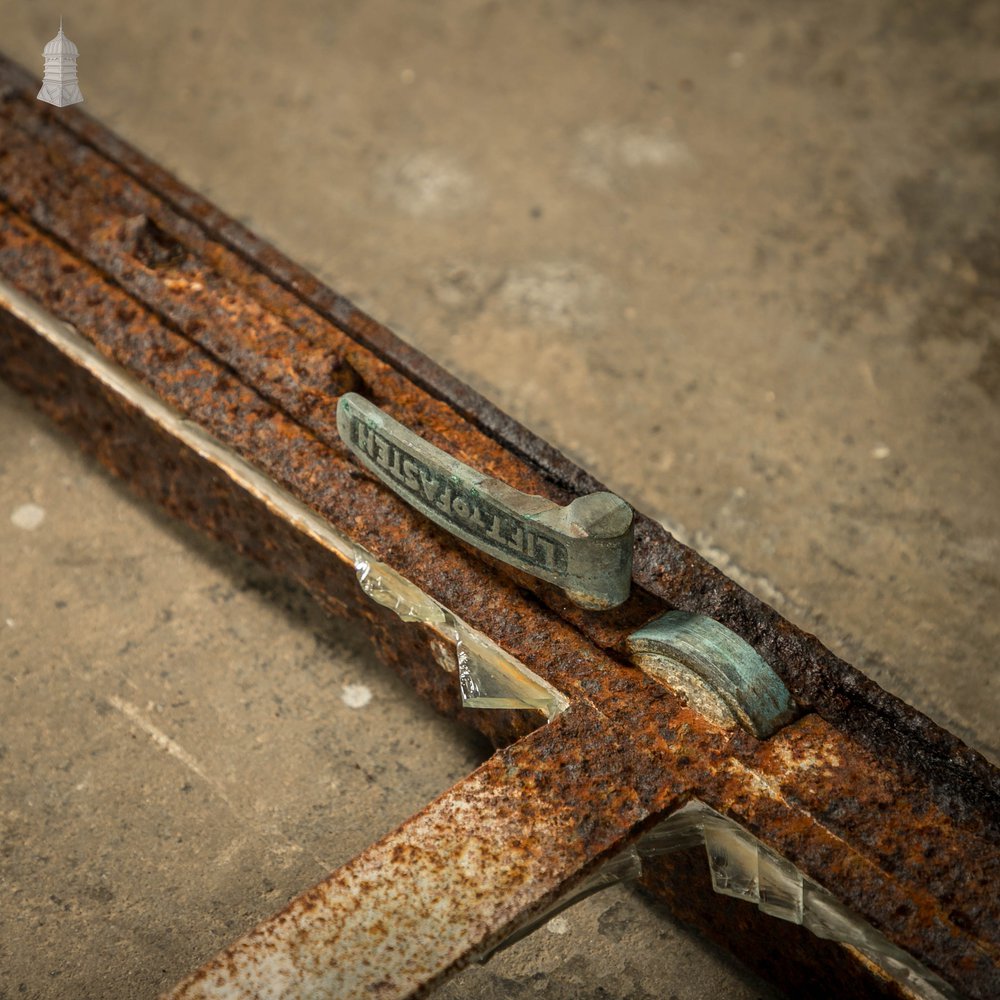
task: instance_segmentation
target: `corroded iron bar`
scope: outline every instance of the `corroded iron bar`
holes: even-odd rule
[[[494,473],[515,488],[563,503],[605,487],[477,394],[82,113],[50,113],[29,96],[37,80],[0,59],[0,95],[4,142],[0,149],[0,198],[58,241],[75,248],[126,292],[118,348],[130,342],[125,323],[135,313],[133,300],[149,304],[173,330],[222,361],[285,414],[327,443],[336,438],[335,403],[341,392],[356,390],[370,377],[367,393],[384,393],[413,430],[446,450],[457,441],[491,464]],[[645,623],[663,606],[711,616],[745,639],[780,676],[799,705],[809,707],[879,751],[912,760],[930,786],[946,796],[958,795],[981,810],[1000,810],[1000,772],[956,738],[852,668],[639,512],[635,513],[634,597],[612,615],[571,614],[558,594],[538,585],[535,591],[599,645],[624,656],[629,627]]]
[[[528,601],[510,594],[505,611],[531,632],[544,627],[556,664],[544,657],[534,661],[556,685],[575,692],[575,703],[600,709],[574,718],[587,723],[565,739],[559,769],[582,777],[567,797],[586,829],[614,823],[623,842],[651,817],[692,793],[735,817],[867,915],[874,911],[911,914],[910,951],[930,919],[936,927],[938,958],[969,951],[991,968],[992,945],[981,934],[963,935],[953,915],[927,893],[911,871],[888,876],[885,860],[899,852],[894,829],[878,815],[878,808],[894,802],[894,823],[908,797],[907,777],[892,770],[812,715],[764,743],[735,737],[656,688],[641,675],[583,647],[553,619],[540,624]],[[317,552],[310,561],[290,563],[306,571],[299,577],[328,605],[344,611],[361,593],[353,584],[353,561],[342,557],[340,580],[331,553],[344,557],[275,502],[276,488],[246,477],[244,460],[189,435],[194,422],[177,420],[184,437],[162,417],[163,403],[91,348],[86,355],[72,342],[74,334],[14,293],[4,292],[13,349],[8,355],[16,375],[35,379],[38,398],[57,413],[87,409],[110,441],[122,441],[142,428],[153,432],[143,446],[104,455],[119,469],[125,460],[136,484],[183,488],[184,515],[232,533],[254,551],[284,565],[284,543],[297,555],[305,544]],[[435,635],[426,627],[401,630],[391,616],[377,632],[389,661],[413,668],[425,684],[436,675],[445,682],[431,689],[440,707],[455,707],[455,679],[443,669]],[[946,844],[965,838],[964,878],[986,891],[995,859],[980,827],[926,806],[901,828],[931,827],[935,835],[922,839],[922,848],[936,854]],[[481,713],[475,722],[497,740],[514,734],[502,723],[531,722],[512,713]],[[847,827],[827,819],[827,802],[841,803],[849,792],[859,811]],[[953,853],[924,863],[923,878],[957,877]],[[811,946],[785,965],[786,971],[810,964],[816,951]],[[848,959],[823,972],[831,984],[856,964]],[[100,389],[104,404],[96,407],[81,379]],[[533,651],[522,635],[510,650],[522,656]],[[395,871],[400,882],[415,875],[408,863]],[[521,777],[537,789],[538,777],[520,766]],[[45,344],[57,352],[45,358],[32,357]],[[609,734],[626,757],[608,751]],[[423,640],[418,647],[406,646],[407,633]],[[157,468],[170,470],[165,484],[157,479]],[[65,381],[59,358],[72,362]],[[292,538],[281,540],[282,526],[292,529]],[[847,832],[858,844],[843,841]]]
[[[772,950],[771,961],[787,953],[788,940],[802,946],[802,928],[810,928],[804,942],[830,959],[825,988],[811,988],[810,994],[871,995],[874,984],[844,959],[848,942],[888,969],[882,984],[891,994],[890,979],[913,989],[916,997],[954,998],[949,986],[925,969],[728,819],[696,800],[670,812],[683,796],[660,800],[669,815],[624,852],[621,845],[635,833],[635,811],[608,812],[594,825],[581,826],[574,804],[590,779],[580,763],[614,772],[626,763],[627,743],[591,717],[595,710],[580,706],[503,751],[404,824],[215,957],[164,996],[161,1000],[250,1000],[263,992],[291,1000],[343,1000],[369,994],[391,1000],[425,991],[471,961],[491,954],[521,928],[536,926],[567,900],[600,886],[644,876],[663,878],[654,861],[704,841],[708,860],[691,859],[690,868],[709,868],[716,893],[757,902],[762,910],[791,923],[784,948],[780,943]],[[579,732],[598,733],[581,760]]]
[[[440,709],[465,720],[503,747],[542,725],[542,714],[464,708],[438,632],[426,624],[404,625],[391,609],[372,603],[356,584],[353,566],[232,474],[228,452],[483,634],[566,698],[570,708],[546,733],[560,733],[557,749],[543,739],[503,752],[518,754],[519,795],[527,802],[558,786],[584,844],[577,874],[692,796],[737,821],[903,949],[970,996],[987,998],[997,991],[998,775],[981,757],[856,673],[640,516],[632,596],[621,608],[598,615],[571,609],[554,589],[487,559],[429,524],[355,464],[335,433],[335,400],[350,390],[364,396],[449,453],[474,454],[507,484],[563,504],[599,486],[454,382],[81,114],[59,118],[33,105],[30,78],[0,64],[0,275],[12,289],[0,307],[0,372],[139,492],[306,585],[326,608],[365,623],[379,652]],[[776,671],[805,714],[766,741],[712,723],[626,661],[626,638],[637,628],[675,608],[709,614],[749,642]],[[806,940],[782,927],[780,941],[755,919],[740,915],[727,926],[753,929],[726,942],[740,957],[780,981],[799,984],[819,966],[830,996],[848,982],[853,995],[894,993],[881,976],[847,948]],[[14,301],[27,300],[92,344],[95,355],[219,443],[214,457],[194,449],[91,367],[81,364]],[[676,906],[709,933],[727,904],[702,884]],[[682,874],[665,860],[643,878],[650,890],[670,899]],[[534,896],[483,932],[498,936],[540,902]]]
[[[571,765],[578,753],[573,741],[587,710],[579,707],[502,752],[411,819],[197,971],[161,1000],[248,1000],[259,995],[262,983],[275,984],[277,996],[337,1000],[370,995],[385,999],[407,997],[434,985],[502,941],[510,930],[544,908],[621,839],[631,822],[627,812],[583,830],[574,804],[581,776]],[[546,760],[545,781],[525,782],[524,777]],[[624,749],[606,740],[599,749],[620,758]]]

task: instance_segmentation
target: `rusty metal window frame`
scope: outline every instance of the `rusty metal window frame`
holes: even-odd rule
[[[384,995],[411,996],[492,949],[635,850],[673,815],[696,800],[761,843],[764,859],[782,858],[940,981],[972,997],[989,997],[997,983],[996,847],[1000,782],[996,771],[979,755],[855,671],[649,520],[637,514],[632,596],[616,610],[597,613],[571,606],[556,588],[485,556],[431,526],[352,460],[336,432],[335,403],[345,391],[365,396],[450,454],[460,454],[515,488],[564,504],[601,484],[81,113],[58,118],[31,102],[34,81],[9,64],[0,64],[5,155],[0,160],[0,273],[7,288],[0,312],[0,372],[115,472],[171,511],[304,584],[327,609],[364,622],[382,655],[440,710],[478,728],[499,748],[493,758],[448,793],[182,984],[174,996],[251,995],[261,977],[344,996],[378,983]],[[626,644],[633,631],[673,608],[709,616],[742,637],[778,674],[800,707],[799,718],[765,740],[706,720],[684,698],[634,667]],[[815,937],[792,923],[773,935],[769,917],[714,892],[698,845],[684,844],[674,853],[648,854],[636,876],[645,888],[773,980],[795,985],[820,968],[829,993],[892,995],[908,991],[853,944]],[[355,563],[322,536],[326,524],[428,599],[567,699],[547,725],[540,713],[464,707],[454,674],[441,666],[441,623],[400,614],[398,601],[373,602],[357,582]],[[99,376],[114,370],[165,407],[158,420],[119,384]],[[42,333],[53,317],[83,339],[82,353]],[[804,778],[800,760],[824,761]],[[379,905],[359,911],[358,893]],[[281,509],[280,494],[301,507]]]

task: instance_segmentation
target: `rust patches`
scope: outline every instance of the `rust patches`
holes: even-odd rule
[[[234,945],[167,996],[172,1000],[255,997],[262,982],[273,982],[276,969],[288,971],[287,996],[409,996],[427,988],[502,941],[516,927],[544,909],[627,836],[635,817],[610,811],[602,829],[581,831],[575,793],[586,779],[571,766],[576,747],[573,730],[585,725],[589,710],[574,709],[490,761],[410,820]],[[526,786],[518,778],[544,760],[547,780]],[[613,758],[622,750],[606,743],[594,749]],[[225,986],[215,987],[219,971]]]
[[[18,90],[0,109],[0,275],[75,328],[116,364],[568,696],[573,708],[545,731],[531,713],[462,710],[453,674],[441,668],[440,639],[426,628],[406,624],[362,595],[350,570],[73,365],[19,321],[0,311],[0,371],[141,494],[307,586],[327,609],[361,621],[379,653],[438,708],[476,727],[502,750],[475,781],[505,847],[487,829],[467,867],[487,880],[453,885],[467,918],[453,943],[420,971],[407,957],[376,975],[362,948],[353,952],[376,994],[389,995],[421,975],[428,986],[662,815],[694,795],[731,816],[854,907],[885,934],[974,997],[996,994],[998,776],[978,755],[867,681],[645,519],[638,518],[634,595],[622,608],[601,616],[574,611],[556,591],[472,552],[429,524],[352,463],[333,427],[337,394],[359,391],[454,456],[518,487],[562,502],[600,485],[439,369],[88,119],[37,114],[21,73],[0,61],[0,84]],[[763,744],[740,732],[724,732],[623,660],[624,639],[636,626],[674,606],[714,616],[749,641],[776,669],[798,700],[817,709]],[[372,850],[389,873],[423,869],[435,878],[453,874],[449,851],[435,851],[431,831],[469,825],[466,783]],[[368,861],[341,871],[275,920],[272,929],[304,949],[321,927],[361,912],[357,890],[382,884]],[[879,978],[847,953],[794,936],[769,974],[791,981],[818,958],[842,963],[837,974],[875,994]],[[723,901],[702,886],[694,903],[654,873],[647,884],[711,932]],[[385,912],[351,917],[396,956],[407,954]],[[243,950],[224,955],[198,982],[245,975]],[[753,930],[762,954],[775,936],[747,914],[722,925]],[[255,963],[271,950],[271,931],[247,937]],[[278,978],[297,976],[294,963],[269,967]]]
[[[431,361],[81,113],[56,117],[32,106],[32,79],[6,62],[0,66],[0,82],[9,96],[2,107],[5,154],[0,160],[0,195],[39,225],[107,268],[133,292],[161,310],[174,309],[173,319],[193,338],[242,373],[259,372],[257,389],[329,444],[328,398],[347,388],[368,396],[445,450],[520,488],[566,504],[572,497],[606,488]],[[952,807],[1000,814],[1000,774],[980,755],[856,671],[670,536],[662,527],[639,514],[637,518],[633,598],[609,619],[576,614],[551,587],[516,579],[598,645],[620,656],[625,632],[671,607],[713,616],[750,643],[777,672],[797,700],[880,753],[907,757],[919,770],[926,789]],[[179,246],[190,256],[176,261],[184,289],[200,283],[207,300],[197,303],[224,324],[263,319],[263,338],[228,353],[218,330],[184,327],[185,321],[202,322],[180,294],[172,304],[164,301],[160,285],[131,251],[128,234],[105,241],[91,237],[113,219],[123,223],[140,215],[164,234],[153,242]],[[164,252],[153,247],[145,255],[157,262]],[[291,364],[281,358],[309,359],[309,363]]]
[[[878,761],[863,762],[875,770],[848,788],[833,781],[839,772],[825,765],[858,752],[834,729],[812,716],[783,732],[784,744],[761,744],[749,737],[721,733],[659,686],[582,642],[577,632],[523,594],[486,580],[464,591],[431,574],[438,593],[446,589],[465,618],[477,618],[501,645],[572,695],[579,706],[593,706],[562,719],[559,746],[543,744],[528,758],[515,746],[498,757],[508,783],[529,805],[555,798],[573,812],[573,840],[591,854],[604,849],[626,830],[638,830],[655,813],[673,809],[686,794],[696,793],[745,822],[778,851],[801,862],[830,888],[860,900],[862,911],[891,934],[895,916],[875,913],[886,894],[878,881],[892,875],[870,864],[875,879],[864,880],[838,853],[847,849],[839,837],[821,837],[816,818],[799,809],[791,822],[769,803],[786,799],[799,787],[786,761],[815,759],[831,772],[831,797],[862,794],[873,779],[879,788]],[[84,375],[47,351],[32,334],[7,318],[4,322],[6,375],[97,448],[102,460],[185,519],[204,526],[311,587],[327,605],[347,610],[372,624],[375,641],[388,661],[405,670],[440,709],[459,713],[452,676],[439,668],[431,637],[419,628],[400,625],[392,613],[363,599],[348,569],[333,566],[287,526],[164,439],[158,439],[125,405],[88,385]],[[501,745],[517,737],[526,717],[517,713],[460,713]],[[966,830],[945,814],[940,829],[925,832],[924,849],[953,852],[970,849]],[[783,782],[776,790],[733,778],[737,759],[765,774],[777,770]],[[131,433],[136,446],[106,448]],[[951,966],[968,965],[968,956],[955,950]],[[337,463],[331,458],[321,478],[333,475]],[[343,489],[358,482],[347,475]],[[314,489],[315,478],[301,485]]]
[[[128,218],[120,232],[119,241],[124,251],[132,256],[149,269],[176,268],[188,259],[189,255],[182,245],[165,232],[152,220],[141,214]]]

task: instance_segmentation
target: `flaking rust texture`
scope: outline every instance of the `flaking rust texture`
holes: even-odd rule
[[[359,391],[439,447],[524,491],[537,493],[560,503],[605,487],[457,380],[114,137],[83,114],[61,116],[38,110],[27,97],[33,82],[8,63],[2,70],[5,147],[0,152],[0,197],[98,265],[140,301],[151,301],[170,325],[226,363],[287,414],[329,444],[336,439],[334,404],[340,391]],[[775,669],[797,700],[880,751],[906,756],[935,793],[1000,813],[1000,778],[979,754],[859,673],[671,536],[659,525],[637,512],[633,598],[609,617],[576,614],[552,588],[527,581],[543,599],[601,644],[622,653],[627,625],[653,617],[649,608],[674,607],[714,617],[745,639]]]
[[[175,514],[202,525],[305,582],[332,609],[366,620],[386,658],[405,669],[441,709],[458,711],[454,676],[427,666],[438,658],[428,647],[435,640],[410,626],[401,626],[391,613],[364,599],[349,567],[331,565],[327,553],[316,553],[284,523],[255,508],[244,494],[199,467],[196,459],[177,451],[175,442],[152,435],[136,414],[86,383],[86,376],[60,359],[34,335],[7,318],[9,376],[63,422],[72,420],[106,463],[138,487],[165,503]],[[590,753],[561,763],[562,768],[585,777],[584,785],[566,800],[578,811],[580,828],[594,828],[603,814],[635,824],[664,806],[665,788],[708,791],[726,771],[721,765],[726,753],[741,749],[749,755],[758,744],[748,737],[730,737],[703,726],[697,716],[681,708],[665,691],[581,641],[577,633],[515,591],[500,596],[483,580],[468,590],[468,600],[451,603],[481,625],[493,619],[492,635],[516,655],[583,700],[600,705],[601,716],[588,718],[571,745],[590,749],[600,745],[603,727],[614,720],[626,751],[611,774],[599,772]],[[809,814],[766,809],[760,795],[746,795],[745,775],[737,769],[730,810],[761,832],[822,881],[835,855],[824,838],[817,840]],[[790,733],[812,732],[810,745],[781,750],[783,743],[764,744],[774,761],[797,764],[790,781],[780,788],[782,801],[794,794],[798,780],[816,781],[806,764],[821,758],[832,778],[841,772],[844,760],[854,760],[862,789],[879,776],[877,765],[815,716]],[[522,713],[463,713],[500,744],[520,735],[513,725],[531,725]],[[888,894],[874,872],[864,872],[851,895],[864,905],[870,897],[905,903],[906,890]],[[868,812],[871,799],[857,798],[861,817],[878,818],[878,807],[903,796],[902,782],[882,779],[875,810]],[[639,812],[630,812],[631,795],[621,798],[626,787],[641,792]],[[930,821],[937,837],[949,824],[947,817],[933,816]],[[919,883],[926,873],[925,861],[916,858],[913,881]],[[942,854],[959,860],[962,852],[954,844]],[[843,801],[843,788],[832,785],[831,800]],[[725,808],[726,801],[707,793],[707,799]],[[955,943],[945,934],[940,948],[949,949]],[[846,879],[837,885],[846,894]]]
[[[508,862],[531,892],[489,880],[500,871],[486,857],[470,859],[469,872],[493,887],[468,905],[455,942],[441,942],[434,966],[410,971],[423,989],[510,929],[662,816],[694,797],[729,815],[863,916],[888,938],[972,997],[996,996],[998,981],[997,773],[981,757],[855,672],[645,518],[638,517],[633,595],[619,610],[595,616],[573,608],[556,590],[477,554],[424,520],[354,463],[335,431],[335,404],[343,391],[359,392],[439,448],[513,486],[563,503],[600,485],[428,362],[80,114],[58,119],[33,105],[30,80],[2,65],[0,120],[0,277],[75,330],[145,387],[567,695],[572,707],[557,723],[537,731],[540,714],[463,710],[454,674],[442,667],[441,638],[424,626],[406,625],[362,594],[352,570],[162,430],[10,314],[0,316],[0,371],[141,494],[306,585],[327,609],[363,622],[379,652],[440,709],[475,726],[501,748],[521,739],[487,764],[492,810],[542,810]],[[673,607],[711,615],[741,634],[778,671],[805,714],[766,742],[707,723],[677,697],[626,663],[624,642],[631,630]],[[768,927],[756,918],[737,916],[723,924],[747,929],[725,943],[753,966],[792,986],[811,979],[833,996],[840,981],[877,996],[895,989],[845,946],[812,944],[796,932],[776,962]],[[401,875],[421,870],[413,851],[430,836],[417,817],[327,883],[287,918],[304,921],[323,893],[349,884],[374,857]],[[733,907],[691,880],[692,899],[679,897],[667,862],[648,875],[646,885],[701,927],[712,927],[715,906]],[[427,809],[446,816],[472,787],[464,783]],[[457,877],[428,856],[428,877]],[[842,971],[824,981],[818,970],[831,961]]]
[[[616,785],[620,809],[608,809],[598,822],[581,824],[577,796],[583,777],[577,766],[581,720],[588,710],[572,709],[555,722],[499,754],[441,798],[295,902],[265,926],[250,933],[172,992],[170,998],[252,997],[261,981],[278,982],[289,997],[308,988],[318,996],[406,996],[432,987],[434,983],[502,941],[508,929],[552,901],[625,835],[642,809],[635,791]],[[605,734],[591,752],[614,774],[624,748]],[[340,961],[331,964],[327,954],[334,940]]]

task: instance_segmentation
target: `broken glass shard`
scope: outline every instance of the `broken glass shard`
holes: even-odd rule
[[[359,583],[366,594],[379,604],[393,610],[403,621],[425,624],[433,629],[455,649],[463,706],[473,708],[498,709],[526,709],[541,711],[549,721],[569,706],[566,697],[489,639],[425,593],[415,584],[359,547],[355,553],[354,564]]]
[[[548,715],[553,703],[553,689],[520,665],[514,666],[504,658],[494,656],[482,646],[476,647],[459,638],[456,643],[457,660],[463,705],[470,708],[505,709],[536,709]]]
[[[801,873],[790,863],[769,851],[758,850],[758,871],[759,909],[766,913],[800,925],[803,920],[803,881]]]
[[[758,852],[756,840],[735,824],[720,817],[709,815],[704,819],[704,835],[713,887],[716,892],[753,902],[759,902],[760,898],[758,887]]]
[[[391,609],[405,622],[423,622],[427,624],[444,624],[447,618],[443,608],[418,587],[385,564],[378,562],[359,553],[355,558],[355,569],[361,589],[377,603]]]
[[[669,816],[584,881],[568,889],[564,896],[480,960],[521,938],[571,904],[605,887],[641,878],[645,862],[669,853],[704,843],[715,891],[757,904],[761,911],[807,928],[818,936],[853,946],[898,983],[923,1000],[958,1000],[952,987],[892,942],[816,883],[801,874],[793,864],[776,854],[735,822],[695,799]]]

